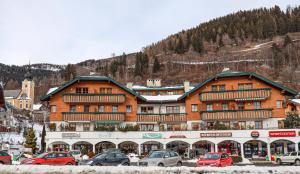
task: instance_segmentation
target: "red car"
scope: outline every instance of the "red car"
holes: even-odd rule
[[[76,164],[75,159],[70,153],[64,152],[50,152],[48,153],[43,153],[33,158],[24,160],[20,163],[23,164],[28,164],[45,165],[74,165]]]
[[[213,153],[208,153],[203,157],[205,158],[201,158],[197,161],[197,165],[198,167],[203,166],[214,166],[218,167],[227,166],[231,166],[233,162],[232,158],[226,153],[219,152],[215,152]]]
[[[0,164],[12,164],[11,156],[7,153],[3,151],[0,151]]]

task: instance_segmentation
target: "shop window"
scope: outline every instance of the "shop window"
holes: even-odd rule
[[[118,106],[117,105],[113,105],[112,108],[112,112],[118,112]]]
[[[56,105],[52,105],[50,110],[51,110],[52,113],[56,113]]]
[[[152,124],[141,124],[140,126],[140,130],[143,131],[154,131],[154,125]]]
[[[262,129],[263,128],[263,124],[262,121],[255,121],[255,129]]]
[[[131,105],[127,105],[126,107],[126,111],[127,113],[131,113],[132,111],[132,106]]]
[[[228,103],[223,103],[222,106],[222,110],[228,110],[229,108],[229,107]]]
[[[246,121],[239,121],[239,125],[240,129],[246,129]]]
[[[207,107],[206,106],[207,109],[205,110],[209,111],[213,111],[213,104],[208,104],[206,105]]]
[[[98,110],[98,112],[104,112],[105,108],[104,110],[104,105],[99,105]]]
[[[238,110],[244,110],[245,108],[245,104],[242,102],[241,102],[237,104],[238,106]]]
[[[198,105],[196,104],[192,104],[191,107],[191,111],[194,112],[198,112]]]
[[[174,113],[180,113],[180,107],[178,106],[174,106]]]
[[[89,131],[90,129],[90,123],[84,123],[83,126],[83,130],[85,131]]]
[[[76,112],[76,105],[70,105],[70,110],[68,111],[72,112]]]
[[[261,102],[254,102],[254,109],[261,109]]]
[[[84,105],[84,112],[89,112],[90,110],[89,111],[90,105]]]
[[[281,100],[277,100],[276,103],[276,108],[282,108],[282,101]]]

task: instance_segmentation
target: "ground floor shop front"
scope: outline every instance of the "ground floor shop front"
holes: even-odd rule
[[[151,132],[48,132],[46,137],[48,150],[57,151],[82,150],[83,149],[97,153],[101,153],[109,149],[118,149],[125,153],[134,153],[144,156],[155,150],[168,149],[176,151],[182,156],[186,158],[191,158],[200,156],[210,152],[225,152],[233,156],[240,156],[243,158],[264,158],[276,154],[282,154],[293,151],[299,151],[300,134],[300,130],[296,129],[279,129],[277,130],[237,130],[203,131],[173,131]]]

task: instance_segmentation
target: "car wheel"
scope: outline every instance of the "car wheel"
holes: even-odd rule
[[[282,163],[281,159],[277,159],[276,162],[278,165],[281,165]]]
[[[102,164],[101,163],[97,163],[96,166],[102,166]]]
[[[295,165],[298,166],[300,166],[300,160],[298,159],[295,160]]]
[[[2,161],[0,161],[0,165],[4,165],[4,162]]]
[[[65,164],[68,165],[73,165],[73,164],[69,162],[70,163]]]
[[[180,161],[178,161],[177,164],[178,167],[181,167],[182,166],[182,162]]]
[[[159,163],[158,165],[159,167],[163,167],[165,165],[163,163]]]
[[[126,162],[121,165],[125,166],[127,166],[131,165],[127,162]]]

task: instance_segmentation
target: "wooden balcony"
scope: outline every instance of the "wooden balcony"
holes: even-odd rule
[[[68,94],[63,94],[63,101],[66,103],[121,103],[125,102],[126,98],[124,94],[86,94],[70,93]]]
[[[264,100],[269,97],[271,96],[271,88],[259,88],[261,89],[257,89],[239,90],[234,90],[216,91],[202,92],[200,95],[200,100],[203,101],[222,101],[234,100],[238,101],[257,100]]]
[[[203,121],[208,121],[227,120],[242,120],[261,119],[267,119],[272,117],[272,109],[255,109],[251,110],[226,110],[208,111],[203,111],[201,112],[201,116]]]
[[[125,121],[125,113],[121,113],[119,112],[115,113],[111,112],[63,112],[62,115],[64,121],[113,121],[121,122]]]
[[[181,122],[185,122],[187,121],[187,117],[185,113],[170,113],[162,114],[144,113],[138,113],[137,116],[137,122],[159,122],[164,123]]]

